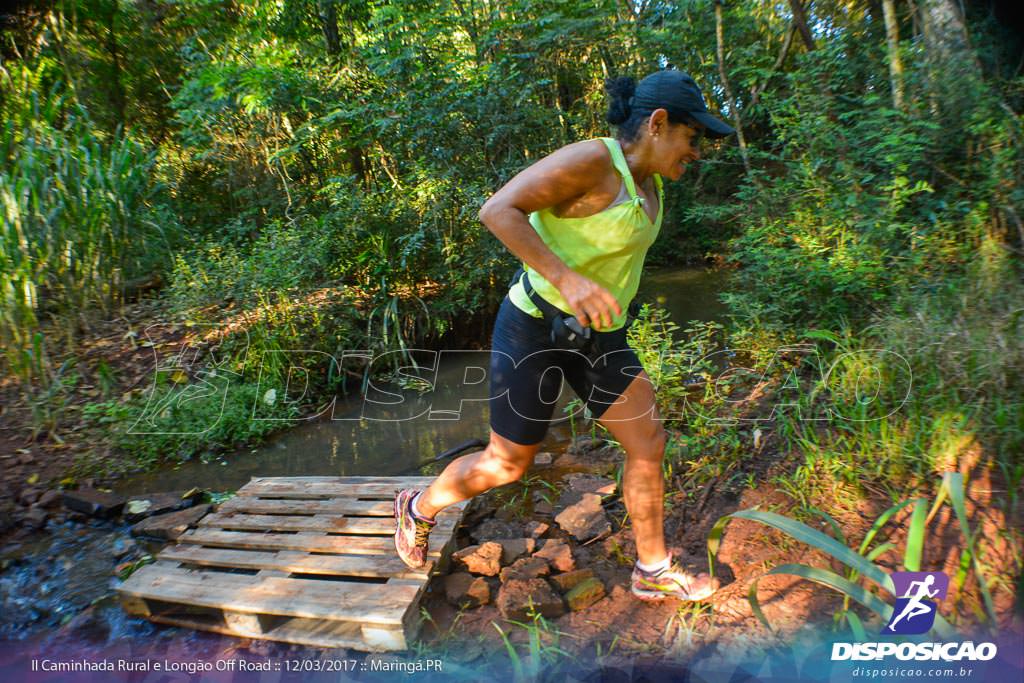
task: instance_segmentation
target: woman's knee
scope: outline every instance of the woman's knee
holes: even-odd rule
[[[494,485],[499,485],[512,482],[522,478],[528,469],[536,452],[539,448],[539,444],[531,446],[525,446],[512,442],[492,433],[492,438],[485,450],[482,463],[497,483]]]
[[[664,456],[667,443],[667,433],[659,420],[651,424],[640,432],[635,434],[626,448],[627,458],[644,461],[660,463]]]

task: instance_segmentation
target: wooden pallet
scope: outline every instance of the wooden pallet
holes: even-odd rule
[[[396,555],[393,544],[393,496],[400,488],[425,488],[433,477],[277,477],[253,479],[229,500],[158,554],[155,562],[136,571],[118,590],[125,611],[153,621],[242,637],[275,640],[321,647],[345,647],[369,651],[404,650],[415,637],[419,623],[418,603],[433,570],[445,562],[467,502],[449,507],[438,515],[438,523],[431,534],[427,565],[412,571]]]

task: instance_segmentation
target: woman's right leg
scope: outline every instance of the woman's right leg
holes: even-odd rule
[[[446,507],[473,497],[491,489],[520,479],[526,472],[541,444],[526,446],[510,441],[491,430],[489,445],[483,450],[462,456],[450,463],[415,502],[418,513],[431,518]]]
[[[433,517],[444,508],[472,497],[497,486],[517,480],[525,473],[540,445],[523,446],[500,436],[492,430],[490,442],[486,449],[455,459],[421,494],[411,488],[399,491],[395,497],[394,510],[396,523],[395,544],[399,557],[411,568],[421,568],[427,560],[429,534],[434,524]]]
[[[547,371],[558,366],[558,353],[547,353],[547,329],[544,323],[519,310],[506,297],[499,309],[492,338],[489,391],[491,432],[488,446],[483,450],[463,456],[450,463],[423,493],[408,489],[397,492],[394,505],[396,522],[395,544],[399,555],[406,564],[415,568],[425,565],[428,546],[428,537],[437,513],[448,506],[468,499],[495,487],[520,479],[529,467],[544,438],[561,385],[562,374]],[[504,437],[495,432],[495,427],[510,436]]]
[[[525,474],[542,442],[561,387],[561,373],[547,372],[552,365],[557,365],[558,355],[545,352],[549,343],[547,326],[542,320],[533,318],[520,310],[506,297],[499,308],[492,337],[489,382],[490,410],[490,437],[488,446],[483,450],[463,456],[453,461],[416,500],[415,509],[424,517],[432,518],[443,508],[475,496],[492,488],[518,480]],[[509,437],[498,435],[496,428]]]

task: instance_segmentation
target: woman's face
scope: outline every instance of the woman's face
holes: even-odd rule
[[[659,110],[652,114],[651,128],[648,132],[651,137],[652,163],[652,171],[670,180],[678,180],[686,170],[687,166],[700,158],[700,141],[703,131],[684,124],[670,123],[667,118],[667,112]],[[658,112],[664,112],[659,117]]]

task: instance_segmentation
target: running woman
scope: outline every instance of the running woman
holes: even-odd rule
[[[548,429],[563,376],[593,415],[626,450],[622,487],[625,504],[633,525],[638,556],[632,575],[631,593],[643,600],[704,600],[716,590],[718,583],[705,573],[694,576],[682,570],[666,549],[663,526],[663,461],[666,439],[651,382],[626,340],[627,308],[637,292],[645,255],[660,230],[663,213],[662,179],[679,180],[689,164],[699,160],[701,136],[720,138],[733,134],[733,129],[708,113],[700,90],[690,76],[674,69],[651,73],[638,84],[631,78],[617,78],[606,83],[611,100],[606,120],[617,127],[617,137],[586,140],[567,145],[520,172],[489,199],[480,210],[479,219],[524,264],[500,307],[493,331],[489,384],[491,434],[486,449],[456,459],[423,491],[403,489],[395,497],[396,550],[405,563],[414,568],[424,565],[435,514],[449,506],[523,477],[532,462]]]

